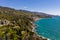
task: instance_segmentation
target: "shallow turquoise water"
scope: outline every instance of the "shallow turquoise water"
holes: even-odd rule
[[[36,26],[37,25],[35,29],[36,33],[39,35],[43,36],[52,40],[60,40],[60,18],[56,17],[52,18],[45,18],[35,21]]]

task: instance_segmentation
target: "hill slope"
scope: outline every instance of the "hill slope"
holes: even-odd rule
[[[51,15],[47,15],[43,13],[38,14],[38,12],[32,12],[24,10],[16,10],[11,8],[5,7],[1,7],[0,5],[0,39],[3,40],[47,40],[42,38],[42,37],[35,36],[37,35],[33,32],[32,33],[32,29],[33,27],[31,26],[34,26],[32,22],[31,24],[32,20],[32,17],[40,17],[38,18],[43,17],[41,18],[47,17],[45,18],[50,17],[51,17]],[[7,23],[8,23],[8,24],[7,25]],[[2,26],[1,27],[1,25],[2,25]]]

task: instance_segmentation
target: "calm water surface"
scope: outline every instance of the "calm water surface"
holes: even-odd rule
[[[35,21],[35,23],[37,26],[35,29],[36,33],[39,35],[43,36],[52,40],[60,40],[60,17],[55,17],[51,18],[45,18]]]

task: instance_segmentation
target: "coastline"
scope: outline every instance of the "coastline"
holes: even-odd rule
[[[33,31],[36,35],[37,36],[40,38],[48,40],[50,40],[50,39],[37,34],[35,30],[36,26],[33,22],[33,24],[32,33]],[[34,18],[34,20],[33,18],[34,22],[38,20],[41,20],[43,18]]]

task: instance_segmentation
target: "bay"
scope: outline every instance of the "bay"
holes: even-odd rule
[[[51,18],[43,18],[38,20],[34,22],[37,26],[35,28],[36,33],[41,36],[43,36],[52,40],[60,40],[60,17],[55,17]]]

